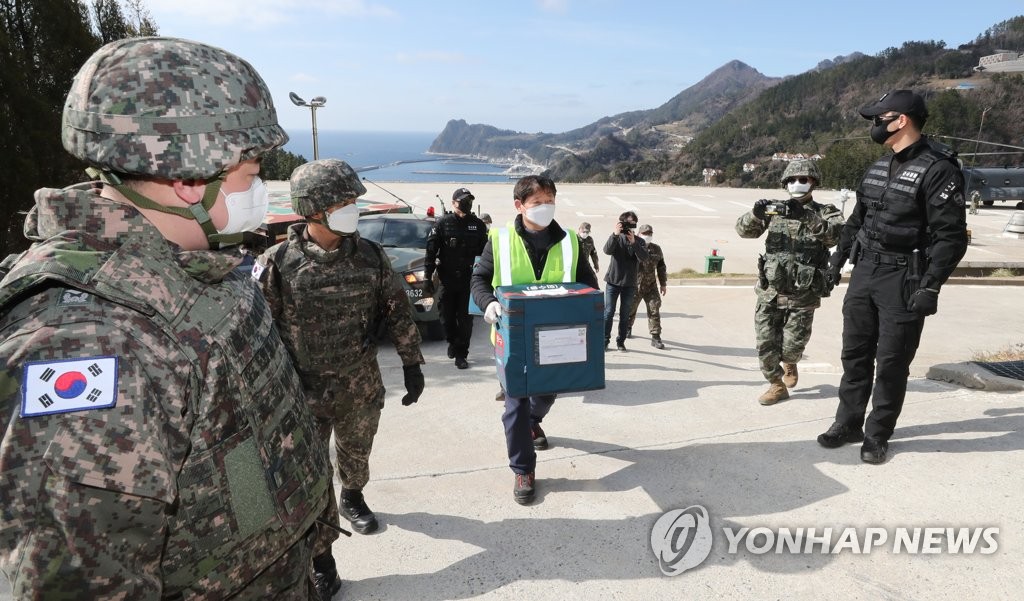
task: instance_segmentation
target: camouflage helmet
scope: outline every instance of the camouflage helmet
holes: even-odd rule
[[[164,37],[146,37],[117,40],[100,48],[85,63],[74,78],[63,110],[62,141],[67,152],[102,171],[156,178],[208,180],[240,162],[254,158],[288,141],[288,136],[279,125],[268,85],[248,62],[222,49],[189,40]]]
[[[789,162],[781,177],[781,181],[783,185],[791,177],[805,176],[813,179],[816,187],[821,181],[820,173],[814,161],[807,159],[797,159]]]
[[[336,159],[322,159],[303,164],[295,169],[290,177],[292,208],[294,213],[304,216],[310,216],[343,201],[361,196],[367,192],[353,168],[344,161]]]

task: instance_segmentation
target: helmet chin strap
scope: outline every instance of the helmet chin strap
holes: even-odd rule
[[[186,207],[173,207],[160,204],[139,193],[123,183],[121,179],[114,173],[90,167],[86,169],[86,173],[92,178],[97,179],[114,188],[138,207],[197,221],[206,236],[211,249],[217,249],[227,246],[241,243],[243,239],[243,234],[219,234],[208,211],[214,206],[224,181],[222,176],[207,184],[201,202],[191,204]]]

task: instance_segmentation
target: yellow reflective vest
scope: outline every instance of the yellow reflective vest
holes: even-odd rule
[[[565,230],[566,236],[560,241],[549,249],[540,278],[537,278],[524,241],[512,224],[507,227],[492,229],[489,233],[493,257],[492,287],[515,285],[562,283],[570,283],[575,281],[579,254],[579,243],[575,231]]]

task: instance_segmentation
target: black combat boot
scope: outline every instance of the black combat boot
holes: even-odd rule
[[[342,582],[336,568],[335,560],[329,551],[313,558],[314,578],[314,586],[320,601],[330,601],[333,597],[342,588]]]
[[[361,490],[356,490],[342,489],[340,512],[343,517],[350,521],[353,530],[361,534],[368,534],[374,532],[378,529],[378,523],[374,513],[370,510],[366,504]]]

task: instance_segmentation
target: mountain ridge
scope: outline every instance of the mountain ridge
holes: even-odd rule
[[[828,184],[850,186],[860,162],[876,158],[880,147],[853,142],[836,145],[836,140],[867,137],[856,109],[889,89],[908,87],[924,93],[933,114],[925,131],[968,139],[976,135],[982,110],[991,107],[985,133],[994,141],[1020,140],[1024,131],[1024,109],[1012,100],[1024,97],[1024,76],[1011,74],[989,76],[972,71],[981,57],[1003,48],[1024,48],[1024,17],[1016,17],[990,27],[970,43],[948,50],[943,42],[908,42],[870,57],[858,52],[825,60],[802,74],[770,78],[739,60],[731,60],[656,108],[619,113],[567,132],[533,134],[451,120],[430,147],[430,152],[475,155],[539,165],[560,181],[700,183],[771,186],[783,166],[772,163],[774,153],[835,154],[854,166],[829,165]],[[977,82],[976,90],[951,90],[950,80]],[[714,174],[711,182],[704,178],[708,168]]]

